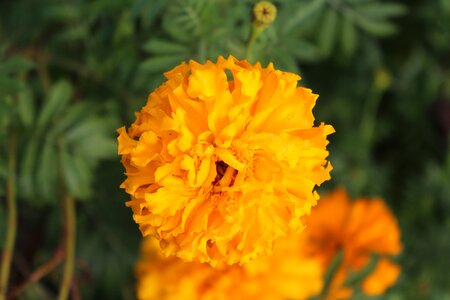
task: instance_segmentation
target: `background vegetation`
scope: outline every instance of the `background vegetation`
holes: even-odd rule
[[[67,206],[75,198],[77,226],[75,272],[71,285],[73,299],[134,299],[133,264],[137,256],[140,233],[124,203],[128,196],[118,187],[124,178],[116,149],[115,128],[133,121],[135,112],[145,103],[148,94],[164,80],[162,72],[188,59],[203,61],[231,54],[242,59],[249,30],[251,1],[231,0],[40,0],[0,1],[0,247],[4,246],[6,227],[6,186],[15,173],[18,201],[18,230],[9,289],[24,299],[53,299],[58,292],[63,270],[64,246],[67,235]],[[256,42],[254,59],[266,63],[272,60],[277,68],[301,73],[304,84],[320,95],[315,111],[318,120],[333,124],[338,132],[331,137],[330,152],[334,168],[332,181],[322,187],[323,192],[343,184],[353,195],[382,196],[398,216],[402,232],[405,253],[399,258],[403,271],[398,283],[383,299],[450,299],[448,272],[450,268],[450,165],[449,135],[450,131],[450,0],[390,0],[274,0],[279,10],[277,20]],[[30,275],[41,266],[52,271],[35,283]],[[22,290],[24,281],[30,283]]]

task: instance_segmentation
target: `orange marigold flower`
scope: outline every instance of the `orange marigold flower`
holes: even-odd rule
[[[389,258],[400,253],[402,248],[399,228],[394,216],[382,200],[378,198],[370,200],[361,198],[351,202],[345,190],[339,189],[329,195],[322,198],[317,207],[313,209],[311,216],[304,217],[303,220],[307,227],[301,236],[304,246],[303,250],[307,255],[320,259],[325,270],[339,251],[343,251],[343,260],[333,279],[327,299],[347,299],[352,295],[352,289],[344,286],[349,273],[361,270],[368,265],[372,255],[376,254],[380,256],[374,271],[362,281],[362,290],[369,295],[376,295],[381,294],[389,287],[394,284],[400,272],[400,267]]]
[[[150,95],[147,102],[128,131],[123,127],[118,130],[119,151],[128,177],[121,185],[131,197],[130,206],[144,236],[152,236],[160,241],[160,246],[166,255],[175,255],[186,260],[198,260],[216,265],[222,262],[229,264],[246,263],[260,254],[270,252],[274,240],[293,231],[300,231],[303,227],[298,219],[308,213],[319,197],[314,188],[330,178],[331,165],[327,161],[327,136],[335,130],[329,125],[321,124],[315,127],[312,110],[318,96],[297,84],[300,79],[298,75],[277,70],[270,63],[266,68],[230,57],[226,59],[219,57],[216,64],[210,61],[202,64],[192,61],[180,65],[165,74],[167,81]]]
[[[272,300],[280,300],[289,299],[302,300],[319,293],[323,284],[322,280],[323,276],[319,260],[311,258],[302,257],[299,240],[296,236],[289,239],[284,238],[277,241],[271,256],[262,256],[242,266],[237,264],[230,266],[223,266],[219,268],[213,268],[209,264],[196,262],[187,262],[175,257],[160,257],[154,238],[144,238],[141,248],[141,257],[136,266],[136,273],[138,281],[137,288],[137,300],[176,300],[180,299],[191,300],[261,299]]]

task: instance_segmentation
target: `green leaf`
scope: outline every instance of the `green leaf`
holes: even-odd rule
[[[0,77],[0,97],[4,97],[8,95],[16,93],[21,90],[24,86],[22,82],[16,79],[4,77]]]
[[[317,45],[315,45],[311,43],[301,39],[296,38],[298,39],[292,39],[289,44],[293,46],[290,49],[293,55],[301,61],[299,62],[309,62],[316,61],[320,58],[320,54]]]
[[[139,69],[146,72],[150,73],[154,73],[159,72],[168,71],[177,65],[185,59],[185,55],[167,55],[163,56],[157,56],[150,58],[146,60],[140,65]]]
[[[357,47],[357,37],[358,39],[357,31],[351,19],[349,18],[343,18],[342,29],[341,40],[341,44],[343,52],[346,57],[349,57],[353,55]]]
[[[44,104],[44,106],[39,116],[37,124],[38,129],[42,130],[54,116],[62,111],[66,106],[70,100],[72,93],[72,88],[70,84],[66,81],[60,81],[54,85],[51,90],[48,98]]]
[[[69,22],[73,22],[79,20],[83,16],[81,11],[80,6],[74,5],[70,3],[59,3],[47,7],[44,11],[45,17],[50,21],[56,22],[55,21],[68,23]]]
[[[35,103],[30,90],[26,89],[27,90],[24,90],[18,94],[18,105],[17,107],[19,116],[23,124],[27,127],[28,127],[33,123],[35,112]]]
[[[89,102],[79,102],[73,105],[72,105],[67,109],[65,113],[52,128],[51,131],[55,131],[51,133],[55,135],[60,134],[69,129],[76,126],[77,124],[81,124],[84,120],[98,110],[97,105]]]
[[[319,14],[322,8],[324,8],[327,1],[325,0],[310,0],[306,5],[300,5],[297,11],[292,13],[292,15],[281,30],[286,33],[295,27],[300,25],[305,22],[309,20],[314,16]]]
[[[92,135],[96,135],[109,132],[110,130],[108,121],[106,118],[96,117],[92,117],[86,120],[85,120],[67,132],[63,138],[63,142],[66,144],[77,144],[86,138]]]
[[[144,44],[142,48],[148,52],[156,54],[161,54],[180,53],[187,52],[187,48],[183,45],[178,43],[166,40],[160,39],[158,39],[154,38],[156,39],[152,39]]]
[[[337,13],[334,9],[328,9],[325,13],[322,20],[322,25],[319,32],[318,41],[320,52],[324,58],[329,56],[335,44],[338,30],[339,22],[339,17]]]
[[[359,5],[355,5],[354,8],[357,12],[366,16],[373,19],[385,19],[391,17],[399,16],[403,15],[407,12],[407,8],[404,5],[397,3],[371,2]]]
[[[172,19],[170,20],[172,23],[181,27],[179,31],[184,31],[188,30],[196,34],[197,34],[201,31],[202,25],[201,19],[202,11],[206,7],[207,1],[203,0],[188,1],[184,0],[182,1],[178,1],[175,5],[171,6],[172,14]]]
[[[33,66],[33,63],[26,59],[18,56],[16,56],[6,60],[5,62],[0,63],[0,74],[10,74],[15,73],[29,69]]]
[[[36,175],[36,187],[39,194],[46,202],[56,199],[56,193],[58,184],[57,179],[58,166],[57,161],[57,155],[55,145],[50,141],[46,141],[43,148],[41,156],[39,158],[39,163]]]
[[[14,110],[11,103],[11,98],[9,97],[0,97],[0,129],[5,129],[9,126],[11,119],[12,118],[14,114]]]
[[[62,32],[55,36],[55,40],[58,42],[70,42],[80,40],[86,37],[88,37],[89,33],[89,28],[85,25],[87,24],[82,24],[72,27],[70,27]]]
[[[187,0],[178,0],[172,2],[163,19],[163,27],[173,38],[180,41],[184,41],[191,44],[203,34],[211,29],[208,22],[210,15],[208,12],[212,4],[213,6],[213,1],[203,0],[193,0],[195,1]]]
[[[397,32],[397,30],[395,26],[389,21],[385,20],[376,20],[368,18],[365,16],[359,14],[355,14],[354,21],[360,28],[369,33],[373,35],[381,37],[391,35]]]
[[[158,16],[160,16],[165,7],[169,3],[165,0],[154,0],[150,1],[146,0],[137,0],[135,4],[131,11],[132,17],[136,18],[140,14],[143,25],[143,27],[146,28],[153,24],[153,23]]]
[[[117,143],[115,139],[100,135],[95,135],[89,136],[82,140],[76,148],[76,152],[80,154],[82,157],[93,160],[102,159],[106,159],[114,157],[117,157]]]
[[[79,199],[85,199],[90,196],[90,191],[91,171],[88,164],[86,160],[71,154],[65,150],[61,150],[61,167],[65,184],[69,191],[72,195]]]
[[[116,25],[115,32],[114,40],[115,44],[119,44],[124,40],[128,39],[128,38],[133,36],[134,32],[134,25],[133,20],[130,13],[127,11],[123,11]]]
[[[20,173],[19,182],[20,186],[19,193],[23,193],[24,197],[31,199],[34,195],[35,187],[34,183],[36,162],[39,143],[39,140],[37,136],[34,136],[30,141],[25,149],[25,151],[22,157],[22,161],[20,169]]]

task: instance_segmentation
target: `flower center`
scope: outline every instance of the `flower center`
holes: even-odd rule
[[[225,173],[228,167],[228,163],[227,165],[224,161],[217,161],[216,163],[215,161],[216,168],[216,172],[217,174],[215,179],[214,182],[215,183],[220,181]]]
[[[216,164],[216,172],[217,174],[214,181],[213,180],[213,185],[215,189],[216,190],[221,187],[229,187],[233,185],[235,177],[236,177],[238,171],[233,168],[223,161],[218,161],[214,164]]]

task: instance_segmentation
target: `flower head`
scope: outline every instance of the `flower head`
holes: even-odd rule
[[[323,276],[320,263],[317,259],[302,257],[298,236],[294,236],[291,238],[278,240],[274,248],[273,255],[269,256],[262,256],[242,266],[236,264],[232,266],[224,266],[220,268],[213,268],[209,264],[196,262],[187,262],[175,257],[160,257],[154,238],[144,238],[141,248],[141,257],[136,266],[136,273],[138,281],[137,288],[137,300],[176,300],[180,299],[193,300],[257,299],[276,300],[292,299],[299,300],[305,299],[320,292],[323,284],[322,280]]]
[[[119,151],[128,176],[121,186],[132,196],[128,203],[144,236],[152,236],[160,241],[160,246],[166,255],[174,254],[186,260],[197,260],[217,265],[222,262],[229,264],[245,263],[261,254],[270,252],[274,239],[304,228],[298,219],[308,213],[319,197],[314,188],[329,178],[331,166],[327,161],[327,135],[333,132],[332,126],[321,124],[315,127],[312,109],[318,97],[308,89],[296,86],[300,76],[274,69],[271,63],[264,69],[258,62],[255,66],[231,57],[225,59],[219,56],[217,63],[209,62],[202,64],[192,61],[180,65],[165,74],[167,81],[150,95],[147,102],[128,131],[123,127],[119,129]]]
[[[277,13],[277,8],[271,2],[265,1],[259,1],[253,8],[253,20],[254,24],[258,27],[266,27],[272,23],[273,23],[276,17]]]
[[[395,217],[380,198],[370,200],[361,198],[351,202],[344,189],[338,189],[329,195],[322,198],[320,202],[311,215],[304,218],[307,227],[301,236],[304,246],[303,250],[305,254],[320,259],[323,267],[327,268],[338,252],[343,250],[343,260],[333,279],[328,299],[348,299],[351,295],[353,290],[345,287],[345,282],[349,274],[367,267],[372,255],[379,255],[379,259],[372,273],[362,281],[362,290],[369,295],[376,295],[381,294],[389,287],[394,284],[400,272],[400,267],[389,258],[401,252],[400,232]]]

